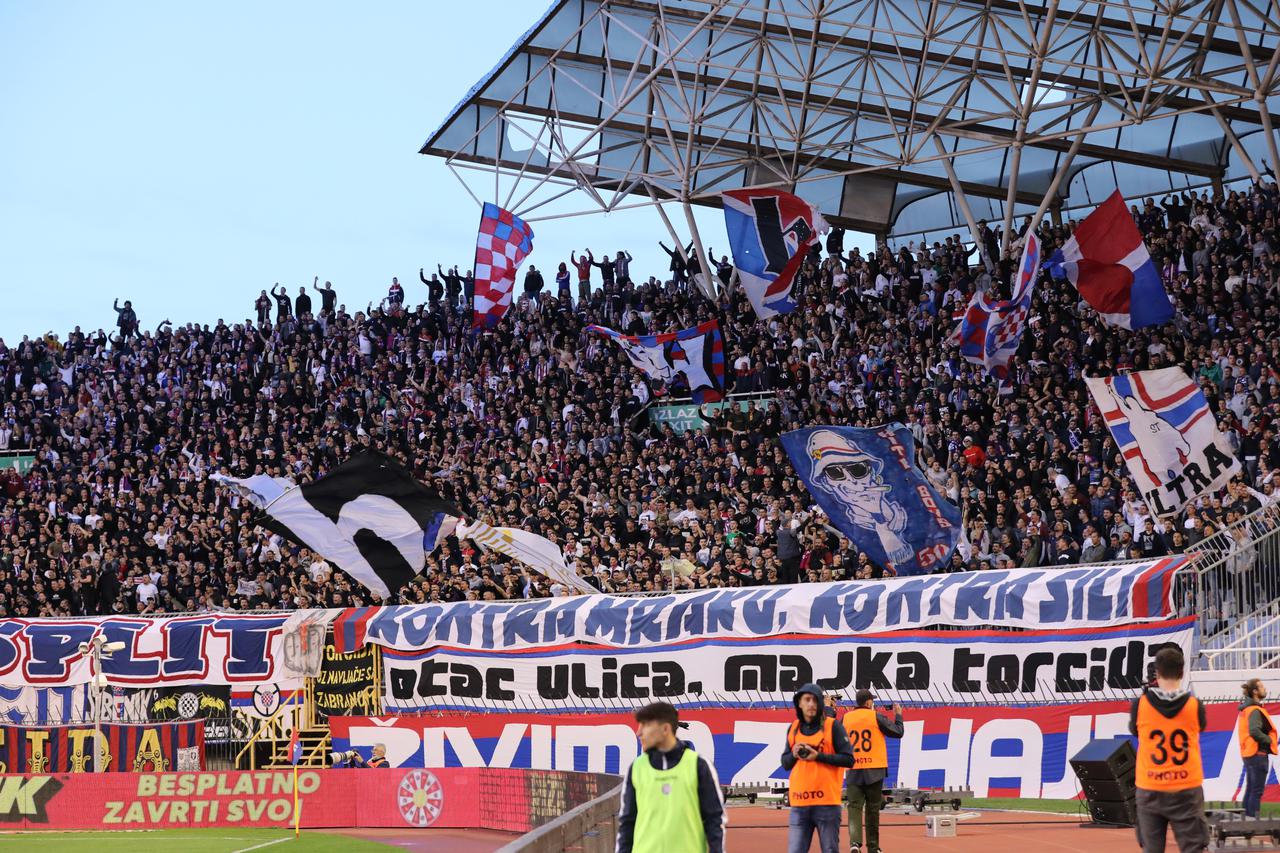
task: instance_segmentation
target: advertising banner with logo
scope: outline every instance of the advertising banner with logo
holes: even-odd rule
[[[625,711],[659,699],[683,707],[748,707],[786,703],[800,686],[814,681],[828,691],[849,692],[867,687],[887,698],[916,703],[952,696],[959,703],[993,697],[1011,704],[1046,699],[1089,701],[1115,697],[1117,691],[1141,687],[1157,652],[1170,644],[1190,649],[1195,618],[1144,625],[1070,631],[909,631],[855,637],[782,636],[761,640],[703,640],[638,649],[575,645],[521,652],[485,653],[452,649],[433,649],[420,652],[383,651],[385,711],[473,710]]]
[[[1112,566],[999,570],[872,580],[731,589],[648,597],[592,595],[518,602],[462,602],[347,609],[332,622],[335,642],[342,652],[371,643],[407,652],[438,646],[483,650],[525,649],[579,642],[622,648],[646,649],[668,643],[717,638],[766,638],[788,633],[839,637],[944,626],[1061,629],[1114,626],[1167,619],[1174,615],[1172,596],[1174,574],[1189,561],[1184,555]]]
[[[313,683],[313,695],[317,718],[325,719],[332,715],[378,714],[382,710],[377,685],[377,651],[375,647],[369,646],[353,652],[339,652],[330,644],[324,647],[324,655],[320,670]]]
[[[969,786],[977,796],[1070,799],[1079,793],[1079,785],[1067,761],[1092,739],[1127,736],[1129,701],[1023,707],[954,707],[906,708],[904,738],[888,740],[890,782],[920,787]],[[373,743],[385,744],[390,762],[397,767],[511,767],[621,773],[640,752],[632,714],[559,715],[490,713],[469,715],[332,718],[334,750],[355,749],[367,755]],[[690,723],[679,735],[714,764],[722,784],[752,784],[787,780],[779,762],[794,709],[682,710],[681,721]],[[1243,766],[1235,736],[1236,708],[1234,703],[1207,704],[1208,728],[1201,738],[1207,800],[1232,800],[1241,789]],[[1274,773],[1269,777],[1268,800],[1278,799]]]
[[[204,731],[200,722],[186,723],[161,723],[145,725],[103,724],[102,769],[112,772],[150,770],[201,769],[204,763]],[[93,769],[94,726],[82,724],[77,726],[35,727],[0,726],[0,773],[17,772],[29,773],[80,772]]]
[[[298,775],[300,825],[304,828],[361,827],[415,828],[478,827],[526,832],[609,790],[619,780],[605,776],[470,768],[466,769],[411,769],[301,770]],[[253,772],[24,775],[0,776],[0,802],[9,806],[0,812],[0,829],[74,830],[292,826],[293,819],[293,774],[291,770]]]

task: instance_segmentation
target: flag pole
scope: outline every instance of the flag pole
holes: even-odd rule
[[[298,766],[300,755],[290,755],[293,765],[293,808],[295,840],[300,838],[300,819],[298,773]],[[295,688],[293,698],[294,711],[293,715],[294,737],[298,736],[297,730],[300,725],[300,721],[297,707],[300,691]]]

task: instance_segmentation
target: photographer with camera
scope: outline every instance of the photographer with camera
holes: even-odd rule
[[[330,752],[331,761],[334,768],[384,768],[390,766],[386,758],[386,744],[378,743],[373,746],[371,756],[367,761],[355,750],[348,750],[344,752]]]
[[[788,729],[786,749],[781,758],[781,766],[789,772],[789,799],[791,808],[788,853],[807,853],[814,831],[818,832],[820,853],[837,853],[839,846],[843,778],[845,769],[853,767],[853,753],[844,726],[832,716],[825,715],[823,693],[816,684],[806,684],[793,697],[797,718]]]

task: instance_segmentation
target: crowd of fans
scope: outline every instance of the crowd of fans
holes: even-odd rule
[[[720,302],[705,297],[678,246],[663,277],[634,275],[629,253],[577,253],[547,281],[532,260],[517,285],[516,302],[496,331],[472,335],[469,274],[441,267],[406,288],[394,279],[386,300],[353,313],[328,285],[260,293],[254,322],[144,326],[126,301],[115,331],[35,337],[0,347],[0,448],[34,458],[28,470],[0,470],[0,616],[34,616],[375,604],[374,596],[314,555],[254,525],[254,507],[207,478],[211,472],[314,480],[361,446],[382,447],[475,518],[539,532],[560,544],[578,573],[603,590],[622,592],[877,577],[884,572],[830,527],[804,490],[776,438],[803,425],[905,423],[915,435],[922,469],[944,495],[963,509],[968,538],[943,571],[1072,564],[1178,553],[1280,495],[1280,332],[1280,195],[1268,182],[1211,199],[1206,192],[1141,202],[1133,209],[1179,312],[1175,323],[1135,334],[1104,325],[1069,285],[1041,280],[1008,395],[946,341],[974,289],[1006,290],[1018,248],[1002,251],[999,233],[984,225],[981,251],[960,240],[847,253],[837,228],[809,258],[797,282],[800,310],[760,322],[748,304],[728,260],[715,252]],[[1164,524],[1149,517],[1083,384],[1083,375],[1181,364],[1197,378],[1246,471],[1230,487]],[[683,328],[714,316],[724,326],[729,385],[751,408],[704,409],[706,427],[679,433],[653,423],[649,411],[672,392],[642,377],[611,342],[583,332],[592,322],[640,335]],[[519,566],[450,538],[400,599],[408,602],[549,595],[560,591]],[[1240,609],[1277,592],[1262,575],[1241,584]],[[1046,256],[1071,233],[1046,221],[1041,230]]]

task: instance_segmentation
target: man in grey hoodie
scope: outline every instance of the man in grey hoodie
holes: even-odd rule
[[[845,730],[838,720],[825,714],[823,693],[816,684],[806,684],[798,690],[793,698],[797,719],[788,728],[786,747],[781,757],[781,766],[789,772],[789,799],[791,807],[788,853],[808,853],[815,829],[819,836],[820,853],[839,853],[842,784],[845,769],[853,767],[853,753]]]

